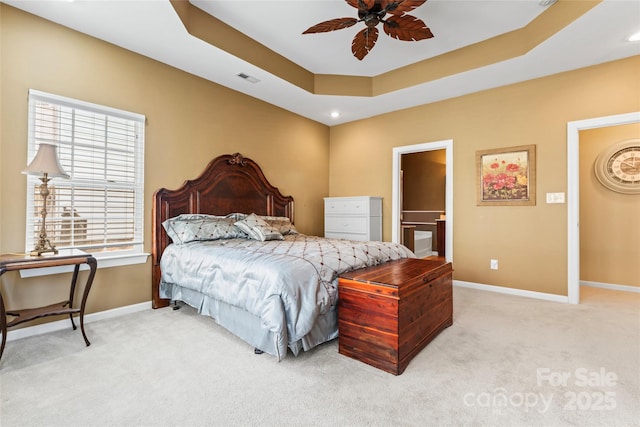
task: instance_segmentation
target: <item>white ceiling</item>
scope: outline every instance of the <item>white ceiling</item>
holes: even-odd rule
[[[627,42],[627,37],[640,30],[640,0],[605,0],[570,25],[523,56],[379,96],[367,97],[315,95],[188,34],[168,0],[0,0],[7,4],[154,59],[327,125],[334,125],[500,86],[640,54],[640,42]],[[329,33],[302,35],[303,31],[318,22],[334,18],[356,16],[357,11],[342,0],[191,0],[191,3],[313,73],[373,76],[520,28],[545,10],[537,0],[430,0],[410,13],[424,21],[434,34],[434,38],[415,42],[393,40],[381,32],[376,45],[361,62],[351,55],[351,39],[365,24]],[[257,78],[260,82],[252,84],[236,76],[241,72]],[[340,118],[330,118],[330,112],[340,111]]]
[[[365,27],[363,22],[347,29],[327,33],[302,35],[302,31],[319,22],[342,17],[357,18],[357,10],[343,0],[251,1],[220,1],[192,0],[191,3],[195,5],[313,73],[373,76],[477,42],[524,26],[546,9],[534,1],[493,1],[481,0],[453,1],[429,0],[408,14],[421,18],[434,33],[434,38],[417,42],[406,42],[392,39],[381,32],[376,45],[362,62],[351,54],[351,42],[356,33]]]

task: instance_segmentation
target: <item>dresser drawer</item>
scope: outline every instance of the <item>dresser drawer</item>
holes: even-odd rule
[[[336,238],[363,241],[382,241],[382,198],[370,196],[354,196],[352,197],[332,197],[324,199],[325,216],[324,235],[327,238]]]
[[[364,234],[368,233],[369,227],[367,217],[334,216],[327,216],[325,220],[325,235],[327,232],[350,233],[360,233]]]
[[[381,216],[381,199],[366,197],[355,197],[353,198],[329,198],[325,199],[325,215],[342,215],[346,214],[351,215],[364,215]]]

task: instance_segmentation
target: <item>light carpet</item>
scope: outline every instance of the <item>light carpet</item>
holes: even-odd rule
[[[581,305],[571,305],[454,287],[454,322],[412,360],[405,372],[397,377],[338,354],[337,339],[297,357],[289,356],[279,364],[272,355],[253,355],[253,349],[204,316],[198,316],[191,308],[150,310],[85,325],[92,346],[85,347],[79,330],[66,330],[9,342],[0,364],[1,426],[435,426],[640,426],[640,294],[583,288]]]

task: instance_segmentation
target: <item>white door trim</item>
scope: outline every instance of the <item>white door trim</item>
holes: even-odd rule
[[[579,131],[584,130],[640,122],[640,112],[601,117],[577,121],[568,122],[567,127],[567,199],[568,203],[567,207],[568,217],[567,221],[568,227],[568,303],[573,304],[578,304],[580,300],[580,242],[579,219]]]
[[[419,144],[409,146],[393,147],[392,207],[392,242],[400,243],[400,184],[401,156],[404,154],[445,149],[446,164],[445,207],[446,222],[445,227],[445,257],[448,262],[453,262],[453,139]]]

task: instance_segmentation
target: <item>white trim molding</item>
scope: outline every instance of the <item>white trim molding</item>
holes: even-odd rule
[[[98,269],[104,268],[117,267],[146,263],[150,253],[135,253],[133,254],[123,254],[112,256],[105,256],[95,255]],[[20,270],[20,277],[23,278],[43,276],[73,272],[75,266],[68,266],[50,267]],[[82,264],[79,271],[88,270],[89,268],[87,264]]]
[[[453,280],[453,285],[461,287],[479,290],[499,293],[523,297],[538,299],[562,303],[568,303],[568,297],[560,295],[544,293],[532,291],[517,289],[491,285],[482,284],[457,280]]]
[[[580,242],[579,217],[579,132],[584,130],[640,122],[640,111],[631,113],[601,117],[577,121],[568,122],[567,127],[567,208],[568,250],[567,254],[568,260],[568,267],[567,282],[569,303],[578,305],[580,298]]]
[[[399,243],[401,226],[400,223],[400,193],[401,195],[400,182],[401,158],[402,154],[406,154],[444,149],[446,161],[445,169],[446,173],[445,192],[445,214],[446,218],[445,227],[445,257],[447,262],[453,262],[453,152],[453,139],[439,141],[399,147],[393,147],[392,182],[392,242]]]
[[[640,293],[640,287],[626,285],[605,283],[589,281],[580,281],[580,286],[586,286],[590,287],[607,289],[612,290],[628,292],[636,293]]]

